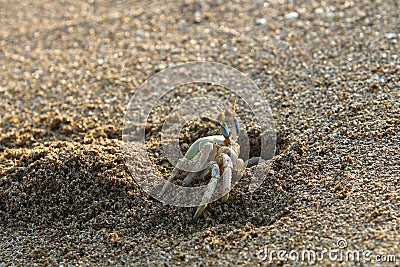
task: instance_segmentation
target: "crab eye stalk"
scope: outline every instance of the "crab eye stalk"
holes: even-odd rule
[[[229,131],[228,127],[225,122],[224,124],[223,122],[222,127],[222,133],[225,139],[224,141],[224,145],[229,146],[231,143],[230,137],[231,135]]]
[[[223,123],[222,126],[222,134],[225,138],[229,138],[230,137],[230,133],[227,125],[225,124],[227,123]]]
[[[234,125],[234,129],[237,134],[238,136],[239,134],[240,128],[239,130],[240,126],[239,128],[239,122],[236,116],[234,119],[234,123],[233,123]]]

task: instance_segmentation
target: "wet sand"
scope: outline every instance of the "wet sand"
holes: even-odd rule
[[[201,266],[222,265],[310,265],[308,261],[289,259],[289,252],[315,251],[319,258],[316,263],[326,266],[360,264],[351,259],[341,261],[322,253],[340,248],[343,254],[355,251],[361,255],[366,253],[365,266],[376,260],[400,260],[400,184],[400,90],[400,22],[398,1],[296,1],[257,1],[226,3],[219,1],[207,4],[200,1],[150,2],[69,1],[64,4],[39,0],[30,2],[0,2],[0,262],[0,266],[65,265]],[[277,147],[267,179],[252,195],[247,188],[253,174],[251,168],[233,189],[227,203],[211,203],[201,218],[192,220],[195,209],[166,206],[144,193],[135,181],[135,173],[131,174],[124,159],[122,133],[125,109],[136,88],[152,75],[170,66],[197,60],[220,62],[240,70],[257,84],[268,100],[276,123]],[[148,129],[147,147],[153,161],[167,177],[172,167],[159,158],[159,130],[166,113],[162,108],[154,111],[155,119]],[[181,145],[191,143],[203,135],[220,131],[209,121],[192,121],[182,131]],[[251,139],[253,157],[259,150],[256,125],[244,114],[242,118]],[[217,94],[224,91],[214,88],[206,94]],[[287,251],[280,260],[274,251]],[[182,90],[180,97],[191,97]]]

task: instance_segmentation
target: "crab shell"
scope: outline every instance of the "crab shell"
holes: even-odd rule
[[[240,151],[240,145],[236,142],[232,140],[230,140],[230,145],[227,146],[225,142],[226,142],[226,138],[224,136],[220,135],[216,135],[212,136],[209,136],[201,138],[195,141],[189,148],[184,157],[190,160],[194,158],[201,150],[205,143],[209,142],[213,142],[219,146],[222,147],[228,147],[232,149],[236,154],[237,155],[239,155]]]

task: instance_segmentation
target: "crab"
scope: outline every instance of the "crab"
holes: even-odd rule
[[[171,174],[161,190],[161,196],[165,193],[169,185],[178,174],[182,172],[184,177],[183,184],[186,186],[190,185],[195,179],[203,179],[209,176],[211,177],[204,194],[201,203],[206,203],[198,207],[194,215],[194,219],[197,219],[203,212],[212,198],[218,183],[222,182],[222,201],[227,202],[231,188],[232,172],[243,169],[248,163],[239,158],[240,150],[240,146],[237,140],[239,133],[239,123],[235,114],[236,104],[236,100],[233,105],[233,111],[232,115],[233,121],[233,129],[232,134],[229,130],[224,117],[224,111],[221,109],[222,119],[221,129],[222,135],[218,135],[203,137],[195,141],[189,148],[183,158],[179,159]]]

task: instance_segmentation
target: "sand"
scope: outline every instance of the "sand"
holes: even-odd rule
[[[400,183],[400,90],[400,22],[398,1],[251,1],[247,2],[159,1],[48,1],[37,0],[20,2],[0,1],[0,266],[67,265],[197,266],[226,265],[308,265],[315,263],[326,266],[351,265],[400,264]],[[125,109],[136,88],[152,75],[170,66],[197,60],[207,60],[226,64],[241,71],[255,82],[268,100],[276,124],[277,148],[266,180],[253,194],[247,188],[254,172],[248,168],[226,203],[213,202],[198,220],[192,220],[195,208],[168,206],[147,195],[136,182],[125,161],[122,136]],[[159,132],[170,103],[166,97],[154,113],[155,119],[147,129],[147,149],[160,172],[167,176],[172,168],[159,153]],[[187,123],[181,133],[182,150],[203,135],[219,133],[218,127],[210,121],[198,119]],[[245,114],[245,107],[238,107],[252,143],[251,156],[256,156],[260,148],[256,124]],[[219,93],[221,97],[232,100],[224,90],[204,85],[206,95]],[[302,261],[300,256],[303,251],[314,251],[320,258]],[[359,261],[347,255],[355,253],[366,256]],[[182,89],[178,96],[191,97]],[[334,258],[338,253],[344,258]]]

